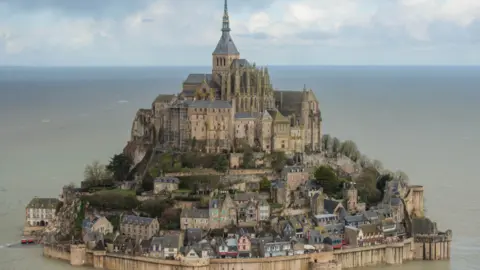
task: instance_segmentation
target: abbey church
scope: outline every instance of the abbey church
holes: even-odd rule
[[[152,104],[152,109],[143,109],[138,112],[132,128],[132,140],[149,137],[155,145],[166,148],[187,149],[195,147],[207,152],[218,152],[234,148],[240,143],[249,145],[265,152],[282,151],[289,153],[300,153],[306,151],[317,151],[321,149],[321,128],[322,120],[318,101],[311,89],[307,90],[305,85],[302,90],[292,91],[282,91],[274,90],[267,67],[258,67],[241,57],[231,35],[227,1],[225,0],[220,39],[212,54],[212,71],[207,74],[189,74],[183,84],[179,94],[159,95]]]

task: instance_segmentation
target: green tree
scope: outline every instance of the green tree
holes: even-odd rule
[[[337,194],[341,187],[341,183],[336,174],[332,168],[328,166],[320,166],[315,170],[314,175],[315,178],[318,184],[319,184],[323,187],[324,193],[325,193],[330,196]]]
[[[146,214],[150,217],[154,218],[159,217],[161,217],[163,212],[167,209],[173,207],[174,203],[170,200],[165,200],[156,199],[152,200],[147,200],[141,203],[138,210]]]
[[[365,168],[371,165],[369,164],[371,163],[369,159],[366,155],[360,155],[360,156],[357,161],[362,168]]]
[[[329,151],[332,144],[332,139],[331,135],[327,134],[324,134],[322,137],[322,150],[326,152],[328,152]]]
[[[271,182],[267,177],[263,177],[259,184],[260,186],[260,190],[263,191],[270,191],[271,183]]]
[[[332,152],[335,156],[337,156],[340,150],[341,146],[341,142],[338,138],[334,137],[332,140],[332,144],[331,148]]]
[[[253,151],[250,149],[245,149],[244,153],[243,154],[243,158],[242,163],[243,161],[243,167],[249,169],[254,167],[254,160]]]
[[[102,183],[106,180],[111,180],[112,175],[111,174],[107,169],[105,165],[101,164],[99,161],[95,161],[91,163],[93,164],[86,165],[84,172],[84,180],[88,182],[98,183]]]
[[[381,172],[383,169],[383,165],[381,161],[377,160],[373,160],[371,163],[371,165],[377,172]]]
[[[351,140],[347,140],[340,144],[340,148],[339,150],[340,154],[347,156],[347,157],[351,158],[357,155],[359,152],[357,145]]]
[[[278,172],[282,171],[282,170],[286,164],[287,158],[284,152],[278,151],[280,152],[272,152],[271,157],[271,163],[272,169]]]
[[[374,205],[381,201],[382,197],[381,192],[377,188],[377,180],[380,175],[376,169],[370,166],[362,170],[361,174],[355,179],[356,186],[358,191],[358,194],[362,201],[366,202],[369,205]]]
[[[110,161],[106,168],[113,176],[114,180],[119,181],[123,181],[128,180],[127,177],[130,171],[130,169],[133,163],[130,157],[122,153],[113,156]]]
[[[196,149],[197,142],[196,137],[193,137],[192,141],[191,139],[191,150],[193,151],[197,150]]]
[[[228,170],[229,164],[228,159],[226,155],[219,155],[215,157],[213,163],[213,169],[220,172],[225,172]]]
[[[398,170],[394,173],[393,178],[396,180],[398,180],[402,182],[407,183],[409,182],[409,178],[407,174],[404,172],[400,170]]]

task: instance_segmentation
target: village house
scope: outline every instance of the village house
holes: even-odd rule
[[[166,258],[175,258],[183,245],[183,234],[179,233],[171,233],[173,234],[164,235],[163,238],[162,242],[163,252],[163,257]]]
[[[348,246],[354,248],[354,247],[358,247],[363,240],[364,237],[363,232],[362,230],[356,227],[352,226],[345,226],[345,241]]]
[[[294,217],[292,215],[289,219],[289,221],[293,228],[295,233],[295,237],[299,238],[303,238],[304,232],[303,233],[303,228],[302,224]]]
[[[237,243],[238,251],[238,256],[241,257],[251,257],[251,241],[249,235],[243,235],[241,236],[240,236]]]
[[[208,250],[201,248],[203,247],[199,244],[192,246],[185,247],[185,253],[184,255],[186,259],[194,259],[205,258],[209,258],[208,251]]]
[[[359,214],[355,215],[348,215],[344,217],[344,220],[345,226],[350,226],[357,227],[360,225],[362,225],[368,223],[368,222],[363,214]]]
[[[258,221],[265,221],[270,220],[270,204],[264,199],[263,199],[259,201],[258,206],[258,212],[257,217]]]
[[[150,245],[150,249],[149,256],[151,257],[162,258],[164,257],[163,252],[163,237],[152,237],[151,240]]]
[[[209,210],[207,209],[197,209],[193,208],[191,209],[183,208],[180,217],[180,225],[182,230],[185,230],[189,228],[209,229]]]
[[[322,235],[320,231],[315,229],[312,229],[308,231],[306,237],[307,243],[311,245],[319,245],[323,243],[323,239]]]
[[[282,171],[281,174],[281,178],[287,183],[287,187],[291,190],[296,190],[299,186],[304,185],[307,180],[308,182],[309,176],[309,172],[305,170],[306,169],[302,166],[285,166]]]
[[[383,243],[384,237],[384,235],[380,227],[376,224],[365,224],[359,226],[358,229],[361,230],[363,238],[359,240],[359,246],[367,246],[379,244]]]
[[[258,201],[259,194],[255,192],[248,192],[242,193],[244,192],[238,192],[240,193],[235,193],[233,200],[236,204],[244,204],[251,201],[256,202]]]
[[[260,242],[260,256],[263,257],[288,256],[293,254],[291,243],[288,241],[283,240],[279,239],[275,239],[274,241],[268,242],[264,241]]]
[[[54,218],[57,205],[59,200],[55,198],[42,198],[34,197],[29,203],[26,207],[26,223],[30,226],[46,226],[51,223]]]
[[[257,221],[257,206],[255,202],[253,201],[248,201],[247,203],[241,204],[238,207],[238,221],[241,222],[252,223],[252,222],[256,223]]]
[[[178,188],[180,181],[178,178],[174,177],[159,177],[154,179],[154,194],[159,194],[163,191],[166,191],[171,192],[175,190],[178,190]]]
[[[83,220],[82,225],[82,230],[84,234],[93,232],[95,233],[106,234],[113,233],[113,226],[107,218],[103,216],[93,216],[95,217],[90,217]]]
[[[120,232],[125,235],[134,239],[138,240],[145,239],[149,239],[157,234],[159,230],[159,224],[157,219],[152,218],[142,217],[131,215],[126,215],[122,217],[120,224]]]
[[[196,228],[187,228],[185,232],[184,242],[185,246],[190,246],[198,242],[203,239],[203,234],[202,229]]]
[[[331,224],[334,224],[339,222],[339,218],[337,215],[331,214],[321,214],[320,215],[316,215],[315,214],[314,219],[319,227],[320,226]]]
[[[229,225],[237,224],[237,206],[228,193],[224,198],[225,199],[214,198],[210,200],[209,205],[209,228],[213,229],[216,228],[222,228]]]

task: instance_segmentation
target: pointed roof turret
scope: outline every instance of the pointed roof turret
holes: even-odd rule
[[[230,28],[228,10],[228,5],[227,0],[225,0],[224,7],[224,12],[222,22],[222,30],[221,28],[222,33],[221,37],[213,53],[213,54],[232,55],[238,55],[240,54],[235,45],[230,35]]]

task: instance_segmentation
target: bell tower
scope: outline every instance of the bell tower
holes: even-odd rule
[[[216,78],[223,73],[227,73],[230,69],[231,64],[234,59],[239,59],[240,54],[235,45],[230,35],[230,27],[228,11],[228,5],[227,0],[225,0],[224,5],[224,12],[222,22],[221,36],[213,53],[212,54],[212,73],[214,78]]]

